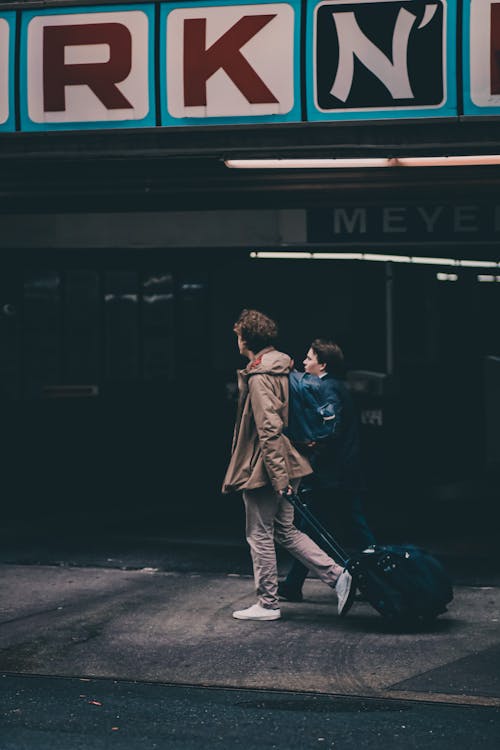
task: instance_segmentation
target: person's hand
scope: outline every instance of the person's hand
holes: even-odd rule
[[[289,484],[287,487],[279,491],[279,493],[281,496],[286,498],[287,497],[291,496],[293,493],[293,489]]]

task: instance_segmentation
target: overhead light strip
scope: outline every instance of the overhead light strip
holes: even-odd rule
[[[459,279],[457,274],[443,273],[437,272],[436,276],[439,281],[455,282]]]
[[[344,253],[305,251],[294,252],[290,251],[250,251],[250,257],[254,259],[299,260],[350,260],[374,262],[392,262],[425,265],[461,267],[488,268],[500,268],[500,262],[485,260],[473,260],[418,256],[404,256],[367,253]]]
[[[460,265],[467,267],[485,267],[496,268],[499,264],[493,261],[488,261],[466,260],[462,260]]]
[[[461,156],[441,156],[378,158],[341,158],[279,159],[228,159],[223,162],[228,168],[241,169],[325,169],[368,168],[413,167],[437,167],[470,166],[500,165],[500,155],[465,155]]]

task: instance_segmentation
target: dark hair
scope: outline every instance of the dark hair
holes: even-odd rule
[[[256,310],[250,310],[244,309],[241,313],[233,328],[236,333],[240,335],[243,340],[250,351],[256,353],[267,346],[272,345],[276,339],[278,334],[278,328],[276,323],[270,318],[263,313]]]
[[[345,373],[344,355],[340,347],[332,341],[327,339],[317,338],[311,343],[311,350],[315,353],[320,364],[325,364],[327,372],[336,377],[343,377]]]

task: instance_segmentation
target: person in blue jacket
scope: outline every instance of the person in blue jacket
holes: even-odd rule
[[[332,532],[341,544],[357,550],[362,550],[374,544],[375,538],[365,518],[363,508],[366,487],[362,469],[360,439],[357,412],[349,391],[343,379],[344,371],[344,357],[341,348],[331,340],[317,338],[313,341],[304,360],[305,373],[293,372],[290,376],[290,388],[294,396],[291,400],[290,426],[291,436],[297,445],[301,444],[315,473],[303,481],[304,498],[310,509]],[[278,591],[280,598],[290,601],[302,601],[302,588],[309,570],[295,559],[285,580],[280,582]],[[322,540],[309,529],[308,534],[322,547]],[[296,523],[299,528],[306,528],[305,521],[296,517]],[[293,403],[297,408],[293,414]]]

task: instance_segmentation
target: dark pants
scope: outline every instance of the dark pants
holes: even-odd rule
[[[332,534],[337,541],[345,548],[360,551],[375,543],[375,538],[366,521],[363,510],[363,492],[330,489],[312,491],[304,494],[302,498],[306,503],[309,509]],[[294,561],[286,579],[286,585],[295,590],[301,590],[309,570],[297,560]],[[307,524],[297,512],[295,518],[295,524],[299,529],[304,531],[324,550],[331,554],[323,541]]]

